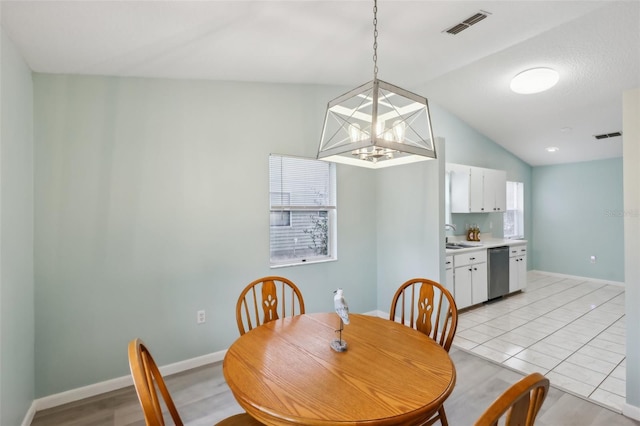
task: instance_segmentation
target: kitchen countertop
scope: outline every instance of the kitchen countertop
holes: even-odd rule
[[[521,244],[526,244],[528,240],[516,239],[508,239],[490,238],[482,239],[478,242],[470,242],[468,243],[481,244],[480,246],[470,247],[466,248],[452,249],[446,249],[446,255],[452,255],[474,251],[485,250],[492,247],[509,246]],[[466,240],[460,239],[451,239],[454,237],[450,237],[449,241],[450,243],[461,242],[466,242]]]

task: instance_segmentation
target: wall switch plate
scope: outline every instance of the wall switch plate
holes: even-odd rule
[[[200,310],[198,311],[197,312],[197,324],[202,324],[206,322],[206,319],[205,310]]]
[[[590,258],[590,263],[596,263],[597,259],[595,255],[591,255]]]

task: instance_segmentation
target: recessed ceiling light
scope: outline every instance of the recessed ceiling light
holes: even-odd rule
[[[551,153],[559,151],[559,148],[557,147],[549,147],[545,148],[547,152],[551,152]]]
[[[529,94],[538,93],[547,90],[555,85],[559,79],[559,74],[554,70],[550,68],[534,68],[522,72],[516,75],[512,80],[510,86],[511,90],[520,94]]]

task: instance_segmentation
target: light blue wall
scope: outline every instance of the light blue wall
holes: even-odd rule
[[[235,322],[235,303],[240,290],[254,278],[270,274],[284,275],[297,283],[303,292],[308,313],[332,310],[333,290],[343,286],[353,312],[376,310],[376,183],[368,169],[338,166],[338,262],[269,269],[268,154],[273,153],[315,157],[327,102],[344,90],[316,86],[249,84],[197,81],[43,75],[35,74],[36,291],[36,394],[37,398],[128,374],[126,343],[137,335],[147,342],[161,365],[225,349],[239,336]],[[207,323],[196,325],[196,310],[206,309]]]
[[[534,222],[533,227],[534,241],[532,261],[534,269],[551,272],[624,282],[624,254],[622,158],[553,166],[535,167],[533,171],[533,192],[532,201]],[[590,263],[589,258],[593,254],[597,259],[596,263]]]
[[[36,394],[37,398],[128,374],[125,349],[128,340],[139,335],[152,347],[161,365],[225,349],[237,336],[233,308],[239,290],[254,277],[275,273],[289,277],[302,288],[308,312],[332,310],[332,289],[343,286],[353,312],[388,311],[391,294],[401,282],[414,276],[442,277],[443,190],[444,161],[507,170],[507,179],[525,182],[525,237],[532,242],[532,168],[436,105],[430,105],[435,135],[444,139],[436,161],[377,171],[338,165],[338,261],[272,270],[268,265],[268,153],[315,157],[326,102],[345,91],[334,87],[123,78],[35,75],[35,152]],[[196,326],[195,311],[206,309],[208,323]],[[487,219],[500,231],[503,224],[497,214],[487,214]],[[457,215],[462,227],[468,215]]]
[[[353,312],[386,311],[393,292],[402,281],[417,276],[439,277],[441,271],[442,187],[443,160],[378,171],[338,165],[338,262],[271,270],[268,266],[268,153],[276,153],[314,157],[327,101],[344,91],[339,88],[191,81],[36,75],[36,379],[36,395],[43,396],[128,374],[125,349],[128,340],[139,335],[153,348],[160,365],[222,350],[237,337],[233,308],[238,293],[251,279],[272,273],[285,275],[301,286],[308,312],[332,310],[332,289],[343,287]],[[207,310],[207,324],[198,326],[194,321],[197,309]],[[83,341],[80,352],[68,350]]]
[[[397,167],[393,167],[376,171],[378,204],[377,209],[378,226],[377,231],[377,247],[378,305],[381,312],[388,313],[392,297],[400,284],[412,278],[421,277],[427,278],[440,282],[444,282],[444,235],[444,173],[445,155],[443,141],[438,139],[436,145],[438,159]]]
[[[0,312],[0,425],[20,425],[34,398],[34,317],[33,232],[33,88],[31,72],[4,31],[0,30],[1,34],[0,101]]]

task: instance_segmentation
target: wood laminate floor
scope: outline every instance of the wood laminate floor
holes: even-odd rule
[[[499,394],[520,378],[522,374],[490,361],[452,347],[451,354],[457,369],[457,381],[452,395],[444,402],[450,426],[469,426]],[[167,384],[185,424],[189,426],[213,425],[221,419],[241,411],[224,380],[221,362],[167,377]],[[32,426],[145,426],[133,387],[123,389],[39,412],[35,416]],[[640,422],[632,420],[599,405],[552,387],[539,415],[536,426],[613,426],[640,426]]]

